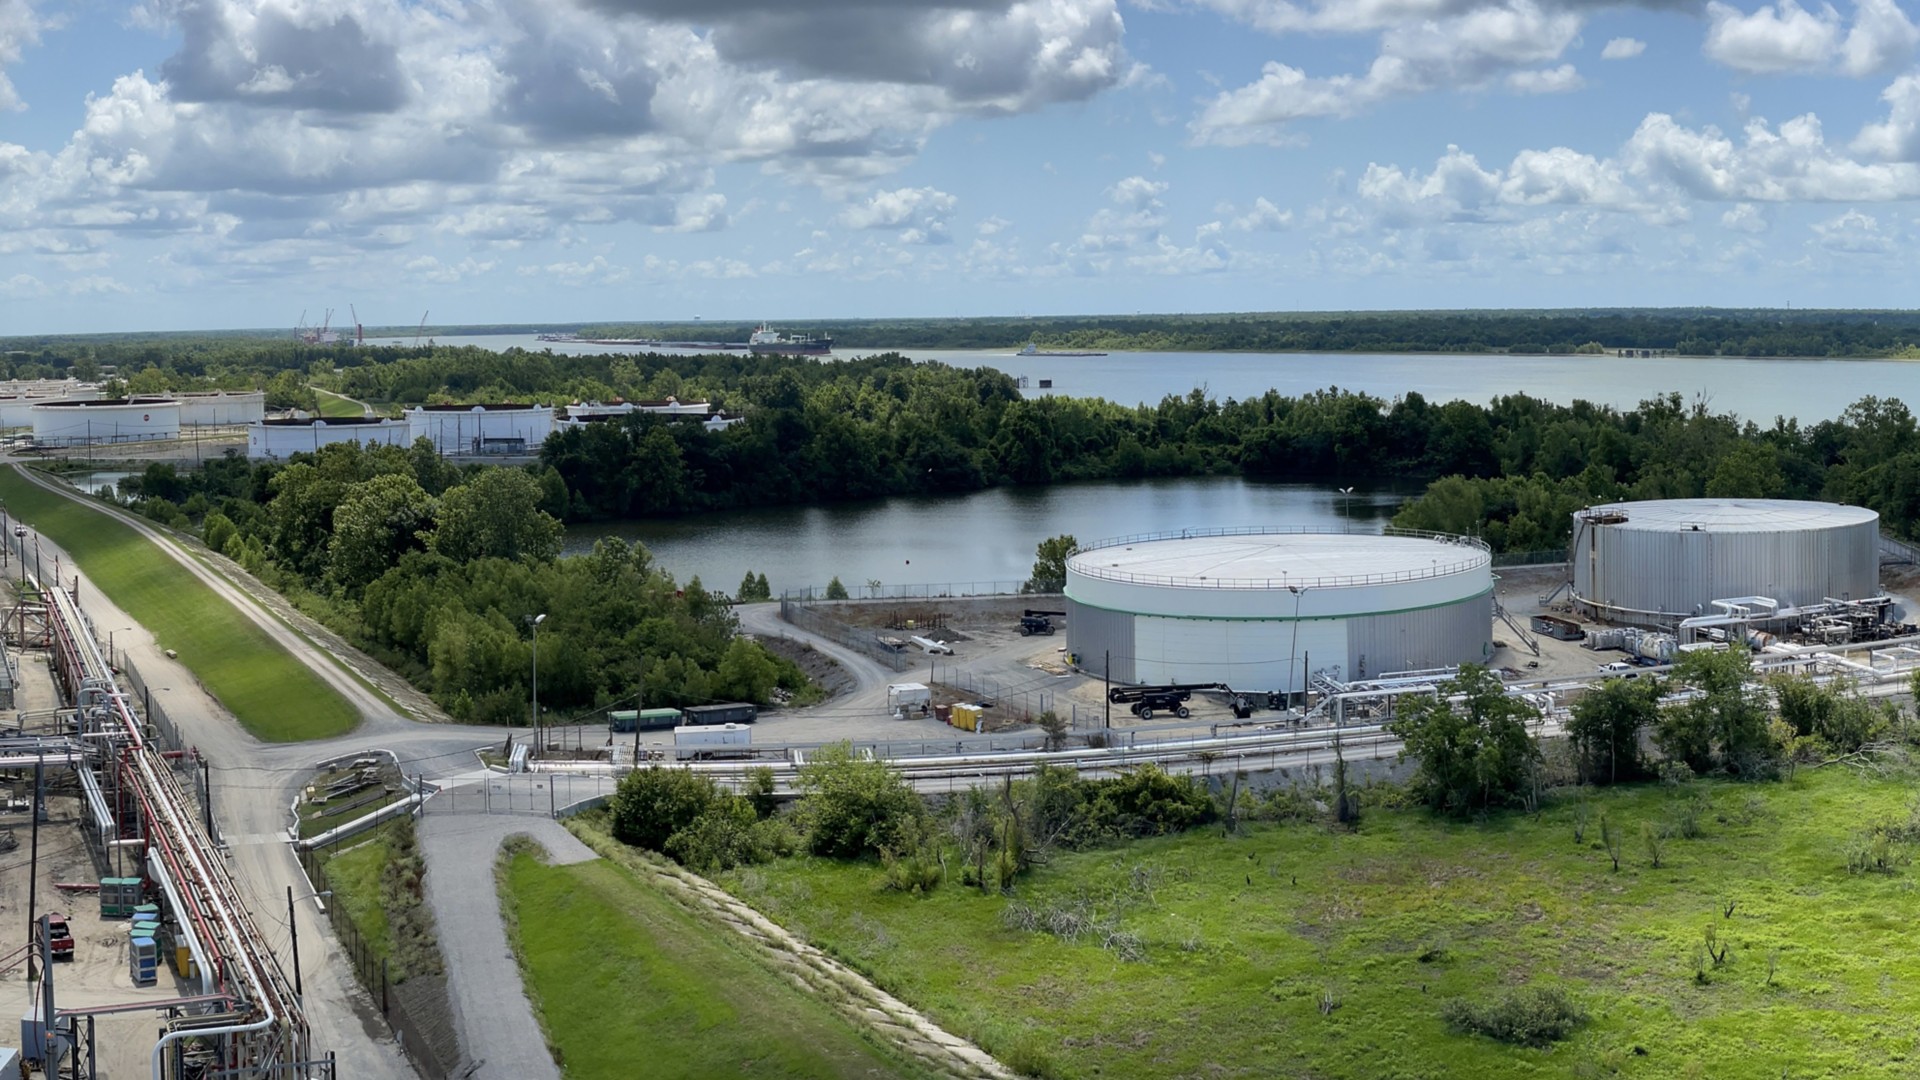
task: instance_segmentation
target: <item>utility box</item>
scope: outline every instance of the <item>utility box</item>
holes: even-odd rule
[[[718,758],[751,756],[751,728],[741,724],[717,724],[697,726],[682,726],[674,729],[675,756],[677,760],[706,760]]]
[[[735,703],[692,706],[683,711],[686,725],[752,724],[757,720],[757,708],[753,703]]]
[[[21,1054],[19,1050],[11,1048],[0,1048],[0,1080],[20,1080]]]
[[[141,879],[130,877],[118,878],[109,877],[101,879],[99,893],[101,918],[125,918],[131,915],[135,907],[143,903]]]

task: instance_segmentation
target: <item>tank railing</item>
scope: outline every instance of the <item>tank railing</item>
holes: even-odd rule
[[[1080,559],[1091,552],[1131,544],[1183,539],[1277,535],[1351,535],[1312,526],[1245,526],[1225,528],[1187,529],[1176,532],[1145,533],[1099,540],[1079,548],[1068,562],[1074,572],[1090,578],[1140,584],[1198,588],[1229,588],[1281,590],[1360,586],[1430,579],[1488,566],[1492,558],[1489,546],[1479,538],[1418,530],[1388,528],[1378,535],[1430,540],[1475,549],[1479,555],[1423,568],[1366,574],[1265,578],[1209,578],[1145,574],[1084,564]]]

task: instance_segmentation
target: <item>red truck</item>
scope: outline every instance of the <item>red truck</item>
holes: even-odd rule
[[[68,922],[63,914],[51,913],[48,917],[48,944],[53,960],[72,960],[74,956],[75,944]]]

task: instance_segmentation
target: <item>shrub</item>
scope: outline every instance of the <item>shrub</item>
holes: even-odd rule
[[[711,778],[687,770],[652,767],[633,771],[623,778],[610,803],[610,820],[614,836],[626,844],[666,853],[668,840],[676,833],[692,824],[722,797]]]
[[[899,773],[882,761],[857,758],[849,742],[822,747],[801,770],[800,783],[807,796],[801,809],[811,850],[816,854],[843,857],[877,854],[888,848],[898,848],[925,815],[924,804]]]
[[[1529,986],[1505,993],[1490,1003],[1477,1003],[1462,998],[1449,1000],[1442,1006],[1441,1017],[1448,1025],[1462,1032],[1482,1035],[1509,1044],[1539,1047],[1567,1038],[1588,1016],[1562,988]]]
[[[773,854],[760,846],[761,834],[754,828],[759,822],[750,804],[737,796],[720,795],[688,825],[672,834],[665,842],[664,852],[683,865],[700,873],[709,874],[741,865],[767,861]]]

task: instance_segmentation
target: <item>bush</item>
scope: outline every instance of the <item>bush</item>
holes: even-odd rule
[[[766,845],[766,835],[756,827],[761,823],[748,800],[730,795],[721,795],[689,824],[671,835],[665,842],[664,852],[683,865],[699,873],[709,874],[742,865],[768,861],[775,854]]]
[[[1505,993],[1491,1003],[1477,1003],[1461,998],[1450,1000],[1442,1006],[1441,1017],[1448,1025],[1461,1032],[1483,1035],[1508,1044],[1538,1047],[1569,1037],[1588,1016],[1562,988],[1529,986]]]
[[[924,803],[899,774],[882,761],[857,758],[848,742],[822,747],[801,770],[800,783],[807,796],[801,808],[810,848],[816,854],[841,857],[856,857],[904,847],[902,840],[915,834],[911,831],[925,815]]]
[[[682,769],[665,769],[658,766],[634,771],[623,778],[610,803],[610,818],[613,835],[624,843],[660,852],[667,852],[668,841],[678,832],[690,826],[721,799],[721,793],[711,778]]]

